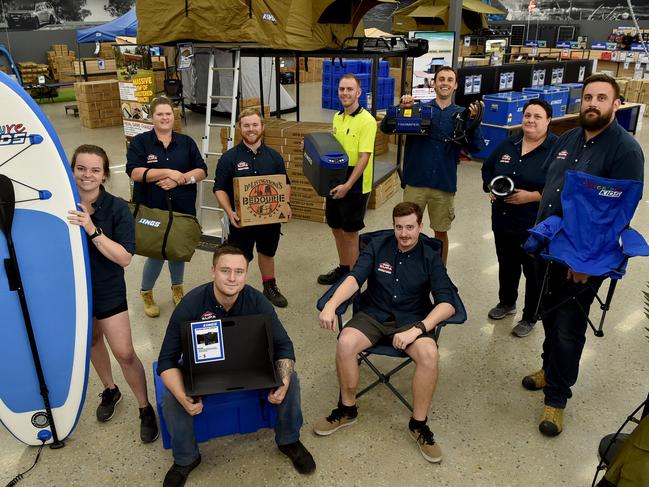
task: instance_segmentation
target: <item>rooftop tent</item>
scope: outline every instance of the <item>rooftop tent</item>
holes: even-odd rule
[[[403,33],[416,30],[431,31],[441,31],[448,30],[449,0],[419,0],[408,6],[393,13],[393,32]],[[462,0],[461,34],[471,34],[474,30],[487,26],[486,14],[501,14],[505,13],[478,0]]]
[[[122,16],[104,24],[80,30],[77,33],[77,43],[93,43],[97,41],[102,42],[113,42],[117,36],[124,36],[135,37],[137,33],[138,23],[134,7]]]
[[[248,44],[270,48],[310,51],[326,48],[337,48],[344,39],[353,35],[364,14],[377,4],[394,0],[221,0],[217,3],[212,0],[137,0],[136,7],[139,21],[138,32],[138,42],[145,44],[168,44],[183,41]]]

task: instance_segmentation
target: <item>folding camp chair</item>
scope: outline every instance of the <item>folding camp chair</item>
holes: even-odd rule
[[[642,194],[643,183],[639,181],[608,179],[576,171],[567,171],[562,195],[563,217],[551,216],[530,229],[530,237],[524,246],[527,252],[539,254],[547,263],[543,279],[537,314],[541,318],[574,298],[576,294],[548,309],[543,309],[542,302],[547,292],[551,262],[561,263],[577,272],[599,277],[611,278],[605,300],[600,297],[589,282],[579,293],[592,291],[602,311],[599,327],[595,326],[577,300],[575,301],[586,316],[589,326],[593,329],[595,336],[602,337],[604,320],[609,309],[618,281],[625,273],[629,256],[649,256],[649,247],[643,237],[629,225]]]
[[[377,379],[359,392],[356,397],[361,396],[379,384],[384,384],[411,412],[414,408],[405,398],[390,382],[391,377],[404,368],[412,362],[412,358],[402,351],[396,349],[390,345],[379,343],[360,353],[358,359],[359,364],[364,363],[376,374]],[[465,322],[467,318],[465,307],[460,298],[456,287],[452,284],[453,298],[453,305],[455,309],[455,314],[447,320],[437,325],[434,330],[432,336],[438,344],[442,328],[447,324],[460,324]],[[339,328],[341,332],[345,324],[343,318],[351,303],[353,315],[355,314],[362,295],[360,291],[338,307],[336,313]],[[371,355],[384,356],[403,359],[398,365],[387,372],[382,372],[370,359]],[[374,238],[388,235],[394,233],[391,229],[365,233],[359,236],[361,251]],[[327,290],[317,303],[317,309],[321,311],[345,278],[345,276]],[[420,241],[430,247],[441,255],[442,245],[441,241],[420,233]]]

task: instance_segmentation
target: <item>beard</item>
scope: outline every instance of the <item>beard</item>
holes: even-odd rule
[[[612,108],[605,112],[601,112],[595,109],[589,109],[584,112],[580,112],[579,118],[579,122],[582,128],[591,131],[595,131],[603,128],[607,126],[611,120],[612,113]],[[586,115],[592,112],[598,115],[595,117],[587,117]]]
[[[242,134],[242,139],[249,145],[253,145],[257,143],[262,137],[263,136],[263,132],[257,135],[247,134]]]

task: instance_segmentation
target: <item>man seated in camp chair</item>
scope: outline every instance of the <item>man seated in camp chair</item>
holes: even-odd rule
[[[359,366],[356,355],[386,338],[395,349],[403,351],[412,358],[416,365],[412,386],[413,398],[413,413],[408,425],[409,433],[417,443],[424,458],[431,462],[441,462],[441,450],[427,424],[427,413],[436,386],[438,369],[438,355],[436,343],[430,335],[436,326],[454,314],[452,285],[439,254],[421,241],[422,210],[410,201],[397,204],[393,210],[394,235],[376,237],[363,249],[355,266],[324,307],[319,318],[321,327],[335,331],[337,327],[336,309],[359,290],[364,282],[368,283],[367,291],[362,294],[357,311],[339,334],[336,352],[336,366],[340,389],[339,403],[329,416],[318,421],[313,429],[317,435],[327,436],[357,420],[356,392],[359,381]],[[431,304],[430,294],[436,305]]]

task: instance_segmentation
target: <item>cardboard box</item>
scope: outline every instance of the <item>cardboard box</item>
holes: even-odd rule
[[[240,219],[241,227],[257,225],[288,222],[288,204],[286,193],[288,188],[285,175],[263,175],[261,176],[254,176],[234,178],[235,209]]]

